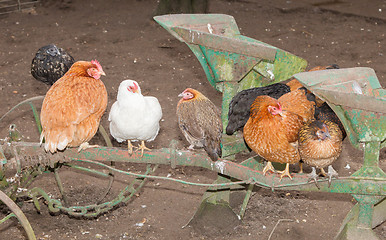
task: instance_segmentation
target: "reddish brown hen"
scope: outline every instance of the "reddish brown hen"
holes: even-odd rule
[[[244,128],[244,137],[246,142],[251,149],[259,155],[268,161],[263,171],[264,175],[268,170],[275,171],[271,163],[272,162],[286,163],[286,169],[281,172],[281,177],[286,176],[292,178],[289,172],[289,164],[293,164],[299,162],[300,156],[296,146],[299,130],[304,123],[313,119],[314,111],[314,102],[308,101],[303,90],[297,90],[284,95],[277,100],[268,96],[258,96],[252,104],[250,117],[247,122]]]
[[[59,150],[63,150],[67,147],[79,147],[79,151],[88,147],[88,142],[95,134],[98,128],[100,120],[107,106],[107,93],[104,83],[100,80],[100,76],[105,74],[101,66],[98,61],[94,60],[90,62],[84,61],[75,62],[66,74],[53,84],[47,93],[44,99],[41,112],[41,116],[42,132],[40,138],[41,144],[45,138],[44,146],[46,151],[53,153]]]
[[[199,147],[203,147],[211,159],[215,161],[222,155],[221,142],[222,131],[223,129],[221,118],[221,114],[218,108],[206,97],[198,91],[190,88],[187,88],[178,96],[183,98],[178,102],[177,109],[178,123],[180,129],[189,143],[190,143],[189,149],[193,149],[194,146]]]
[[[307,122],[300,130],[299,133],[299,145],[298,147],[301,158],[304,162],[312,167],[312,172],[309,176],[316,182],[317,175],[315,168],[319,168],[322,174],[329,177],[329,184],[333,176],[337,176],[336,171],[332,168],[331,164],[338,158],[341,152],[342,148],[342,133],[338,125],[330,121],[318,120]],[[326,174],[323,168],[328,166],[328,173]]]

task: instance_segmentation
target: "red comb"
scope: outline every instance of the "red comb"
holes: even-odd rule
[[[99,62],[95,59],[96,60],[91,60],[91,63],[97,66],[97,68],[99,71],[103,71],[103,70]]]

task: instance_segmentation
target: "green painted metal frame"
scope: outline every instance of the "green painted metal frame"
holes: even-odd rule
[[[201,64],[211,85],[223,93],[222,116],[224,128],[227,124],[227,116],[230,101],[236,93],[244,89],[268,85],[272,83],[285,80],[293,75],[319,97],[326,100],[329,105],[338,115],[345,127],[351,142],[356,148],[360,148],[364,145],[365,154],[363,167],[350,177],[363,183],[357,185],[347,179],[334,180],[335,184],[331,188],[323,187],[319,191],[346,193],[351,193],[359,203],[359,212],[357,216],[357,227],[371,229],[373,205],[385,198],[384,192],[377,191],[386,188],[384,171],[378,167],[379,157],[379,150],[386,145],[385,137],[386,133],[385,120],[384,116],[386,112],[385,95],[385,90],[381,88],[374,72],[368,69],[360,71],[342,70],[335,71],[335,75],[331,77],[329,71],[325,71],[321,77],[320,72],[294,74],[304,70],[306,66],[306,61],[291,54],[264,43],[241,35],[233,17],[220,14],[195,14],[185,15],[174,15],[158,16],[154,18],[157,22],[179,40],[186,43],[195,55]],[[224,158],[233,159],[235,154],[245,149],[244,141],[240,135],[236,134],[230,137],[224,135],[223,139],[224,147]],[[304,189],[296,180],[294,189],[299,190],[312,191],[307,185]],[[358,87],[351,82],[340,82],[344,79],[361,79]],[[203,202],[211,198],[214,204],[218,199],[207,193],[204,197]],[[340,234],[336,239],[352,239],[349,234]],[[370,229],[368,237],[363,239],[377,239]],[[261,168],[261,164],[256,161],[251,161],[254,167]],[[366,92],[359,97],[352,94],[357,91]],[[361,194],[353,194],[353,190],[359,190]],[[220,176],[217,181],[221,182],[224,178]],[[286,187],[291,186],[291,182],[286,182]],[[228,172],[224,175],[232,176],[232,172]],[[264,183],[264,179],[259,179],[259,183]],[[276,183],[272,182],[269,186],[273,187]],[[227,200],[228,195],[221,198]],[[347,231],[354,231],[351,227]],[[249,172],[245,169],[240,172]],[[370,182],[361,182],[366,179]]]
[[[159,149],[155,149],[150,152],[145,152],[142,158],[139,153],[134,153],[130,156],[126,149],[103,147],[93,148],[78,152],[76,148],[69,148],[62,152],[55,153],[57,159],[61,159],[65,158],[67,162],[74,163],[77,161],[90,160],[108,163],[112,161],[116,162],[137,163],[164,164],[174,166],[185,166],[202,167],[236,179],[248,181],[259,186],[275,190],[295,190],[357,194],[355,195],[386,196],[386,184],[383,178],[358,176],[342,177],[333,180],[329,188],[327,179],[318,179],[319,190],[314,183],[308,181],[308,177],[303,174],[294,174],[293,180],[286,178],[280,179],[278,174],[273,174],[264,176],[261,170],[257,170],[253,169],[255,160],[251,158],[241,164],[236,163],[232,161],[221,159],[216,162],[211,161],[204,151],[196,151],[180,150],[172,147]],[[48,155],[40,145],[39,143],[23,142],[14,142],[14,143],[2,145],[2,148],[11,155],[16,155],[20,156],[19,161],[14,157],[9,159],[3,168],[12,170],[28,166],[28,160]],[[378,185],[370,192],[365,186]]]
[[[210,84],[216,89],[223,93],[222,108],[222,118],[224,133],[228,122],[228,115],[229,105],[233,97],[240,91],[248,88],[264,86],[289,79],[294,73],[303,72],[307,65],[307,61],[290,53],[260,41],[241,35],[235,20],[232,16],[221,14],[178,14],[174,15],[154,16],[155,21],[157,22],[175,37],[186,44],[196,56],[202,67]],[[238,134],[231,136],[224,135],[222,140],[223,146],[222,153],[224,158],[229,159],[234,159],[235,154],[247,149],[244,141],[242,135]],[[215,204],[218,203],[224,206],[224,202],[229,202],[229,197],[230,191],[219,191],[216,193],[211,187],[203,198],[203,203]],[[243,210],[253,189],[250,186],[242,208]],[[220,174],[216,182],[231,181]],[[262,168],[260,161],[254,161],[255,168]],[[242,218],[243,211],[242,209],[238,217]]]
[[[295,74],[294,77],[298,79],[302,84],[320,98],[325,100],[336,113],[344,125],[350,141],[353,146],[364,151],[364,161],[362,167],[351,176],[356,178],[379,179],[378,183],[370,182],[357,186],[371,195],[359,194],[352,194],[354,198],[358,201],[357,207],[348,216],[343,227],[341,229],[336,238],[341,239],[378,239],[372,230],[373,222],[374,206],[385,199],[385,195],[372,194],[380,188],[386,188],[386,175],[383,170],[379,167],[379,153],[381,148],[385,147],[386,139],[386,92],[381,86],[377,78],[374,70],[370,68],[350,68],[342,69]],[[386,220],[386,215],[383,210],[383,220]]]

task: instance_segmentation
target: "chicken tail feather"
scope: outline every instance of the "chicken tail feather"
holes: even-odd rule
[[[44,136],[45,141],[44,146],[46,152],[49,152],[54,153],[58,150],[64,150],[71,141],[72,139],[70,136],[71,128],[64,129],[66,130],[60,129],[52,130],[44,133],[44,135],[42,132],[41,138],[41,142]]]
[[[212,160],[215,161],[216,161],[222,156],[222,152],[221,145],[220,143],[212,140],[209,140],[207,139],[204,144],[204,149]]]

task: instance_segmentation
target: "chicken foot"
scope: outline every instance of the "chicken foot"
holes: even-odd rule
[[[150,150],[152,149],[150,149],[145,146],[145,142],[142,140],[140,145],[137,147],[136,146],[137,149],[135,150],[141,150],[141,157],[143,157],[144,150],[152,151]]]
[[[317,186],[318,189],[320,189],[320,188],[317,181],[318,175],[317,173],[316,175],[316,171],[315,167],[312,167],[312,172],[309,174],[308,175],[309,179],[308,182],[313,181],[314,181],[316,186]],[[321,169],[323,169],[322,167]]]
[[[269,160],[263,170],[263,175],[267,175],[265,174],[269,171],[275,172],[275,170],[271,162]]]
[[[329,179],[328,182],[328,184],[329,182],[328,187],[330,187],[332,179],[332,177],[336,177],[336,178],[338,177],[338,173],[333,169],[332,165],[329,165],[328,167],[328,171],[327,175]]]
[[[85,142],[81,144],[78,148],[78,152],[83,151],[81,150],[85,150],[89,148],[96,148],[101,146],[97,145],[91,145],[87,142]]]
[[[290,173],[289,172],[289,163],[286,163],[286,166],[284,171],[278,171],[276,172],[281,173],[280,178],[280,182],[284,176],[288,176],[292,181],[292,177]]]

